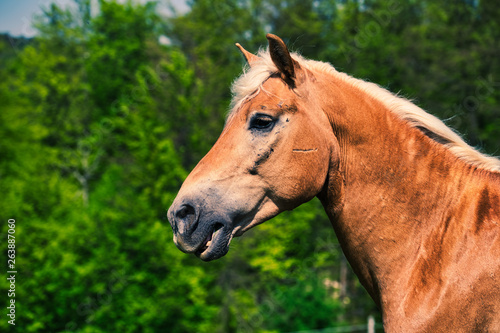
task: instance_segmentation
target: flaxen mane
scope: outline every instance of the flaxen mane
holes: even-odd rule
[[[443,145],[460,159],[478,168],[490,171],[500,172],[500,160],[481,153],[470,146],[456,133],[448,127],[438,118],[426,112],[408,100],[400,97],[373,83],[354,78],[344,73],[338,72],[333,66],[328,63],[306,59],[295,53],[291,55],[303,67],[313,72],[321,72],[330,74],[335,78],[344,81],[361,90],[380,101],[392,112],[407,122],[411,126],[417,128],[432,139]],[[230,110],[237,110],[242,102],[256,95],[263,89],[262,85],[277,69],[272,60],[268,50],[261,50],[258,55],[260,59],[252,65],[250,69],[246,68],[244,72],[234,83],[232,87],[233,97]]]

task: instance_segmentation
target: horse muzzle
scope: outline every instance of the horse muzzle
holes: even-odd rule
[[[215,212],[203,212],[200,205],[195,203],[194,200],[182,200],[179,205],[176,199],[169,209],[167,215],[174,234],[173,240],[177,247],[182,251],[186,253],[193,253],[202,260],[209,261],[220,258],[228,252],[230,242],[232,238],[232,231],[231,224],[227,217],[222,214]]]

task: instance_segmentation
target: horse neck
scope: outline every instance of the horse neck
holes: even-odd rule
[[[383,291],[407,274],[399,274],[411,268],[417,258],[420,246],[431,230],[442,221],[448,210],[456,204],[456,200],[476,176],[470,166],[457,160],[445,147],[424,135],[420,130],[413,128],[395,115],[381,102],[346,83],[340,82],[330,86],[329,96],[336,96],[334,101],[327,102],[323,108],[329,118],[340,147],[340,174],[344,181],[343,205],[340,211],[325,199],[332,195],[320,196],[344,251],[358,277],[376,302],[383,303]]]

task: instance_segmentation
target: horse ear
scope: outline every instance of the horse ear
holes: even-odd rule
[[[251,67],[253,63],[255,63],[259,58],[259,57],[251,53],[246,50],[238,43],[234,44],[236,45],[244,56],[247,62],[250,66]]]
[[[296,61],[292,59],[289,51],[286,45],[281,38],[275,35],[271,34],[267,34],[266,36],[269,42],[269,49],[272,60],[277,67],[283,80],[289,84],[295,86],[296,71],[300,69],[300,65]]]

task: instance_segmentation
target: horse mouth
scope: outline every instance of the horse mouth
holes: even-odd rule
[[[227,252],[226,248],[228,244],[223,244],[225,239],[223,229],[223,223],[215,223],[212,230],[208,234],[195,252],[196,256],[205,261],[209,261],[218,258],[222,256]]]

